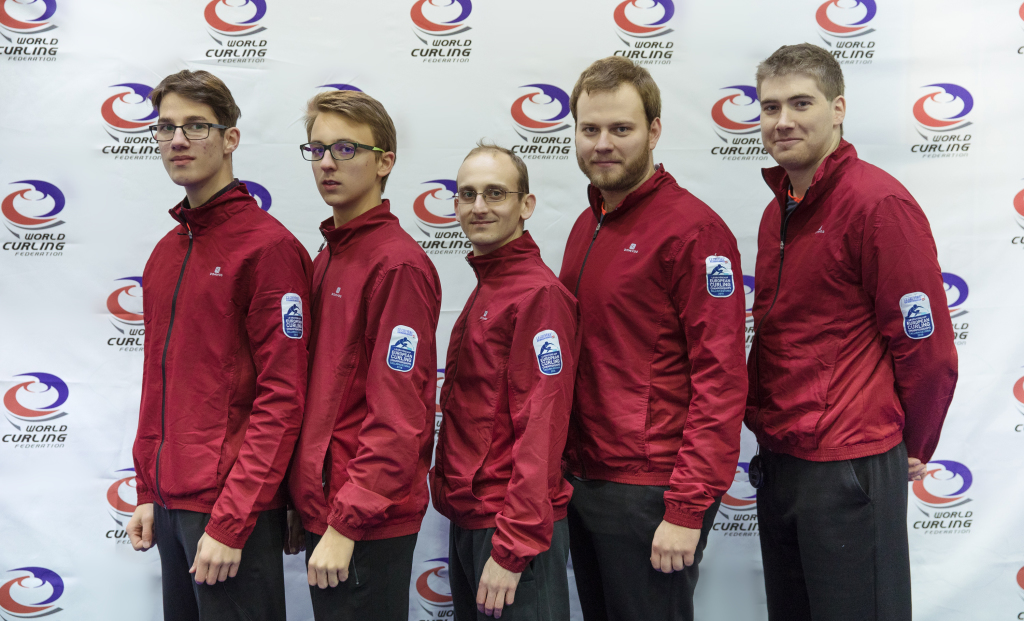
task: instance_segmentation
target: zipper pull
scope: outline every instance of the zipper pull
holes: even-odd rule
[[[783,250],[784,248],[784,241],[780,241],[780,250]]]
[[[188,223],[186,221],[187,234],[190,240],[190,242],[193,238],[193,234],[190,227]]]
[[[327,240],[326,236],[322,234],[322,236],[324,240],[318,250],[318,255],[324,249],[327,244]]]
[[[603,223],[603,220],[605,216],[605,212],[604,214],[603,212],[596,227],[592,238],[592,242],[595,240]]]

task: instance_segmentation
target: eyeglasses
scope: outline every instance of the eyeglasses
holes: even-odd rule
[[[525,192],[520,192],[510,191],[498,188],[488,188],[482,192],[478,192],[474,190],[468,189],[459,190],[457,197],[457,202],[461,204],[474,204],[478,195],[482,196],[487,203],[498,203],[504,201],[508,194],[525,194]]]
[[[189,140],[202,140],[208,137],[211,128],[223,129],[228,129],[228,126],[218,124],[201,122],[195,122],[182,125],[175,125],[167,123],[152,125],[148,127],[154,139],[158,141],[172,141],[178,128],[182,129],[184,137]]]
[[[378,147],[347,141],[339,141],[329,145],[324,145],[317,142],[313,142],[300,145],[300,150],[304,159],[308,161],[317,161],[322,160],[326,152],[329,150],[333,159],[337,161],[344,161],[352,159],[355,156],[357,148],[384,153],[387,151]]]

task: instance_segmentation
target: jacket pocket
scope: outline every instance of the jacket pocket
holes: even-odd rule
[[[216,492],[220,485],[218,478],[218,469],[222,439],[218,439],[199,444],[187,444],[171,441],[166,442],[160,458],[160,483],[162,493],[169,497],[199,500],[201,496],[210,494],[210,501],[214,499]]]

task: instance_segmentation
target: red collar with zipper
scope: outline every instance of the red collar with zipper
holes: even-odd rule
[[[337,229],[329,218],[319,227],[327,243],[314,261],[312,300],[313,332],[310,347],[309,387],[302,429],[289,477],[291,495],[306,530],[322,535],[329,525],[353,540],[385,539],[417,533],[428,502],[426,477],[433,445],[436,385],[436,333],[442,292],[437,274],[427,255],[402,228],[386,201]]]
[[[762,171],[775,197],[764,212],[759,232],[753,317],[756,330],[748,363],[750,385],[745,422],[765,448],[813,461],[835,461],[883,453],[904,440],[910,456],[927,461],[934,451],[957,379],[957,357],[937,253],[926,216],[909,192],[887,173],[859,159],[853,146],[844,140],[820,166],[798,207],[788,217],[784,215],[790,179],[781,166]],[[917,308],[904,316],[900,300],[918,300]]]
[[[579,341],[578,303],[543,262],[529,232],[485,256],[468,256],[479,283],[453,327],[446,364],[446,377],[440,398],[443,415],[438,441],[436,465],[430,474],[434,508],[464,529],[497,528],[492,540],[491,558],[507,570],[520,573],[536,555],[550,548],[554,522],[564,518],[572,489],[562,475],[561,462],[569,422]]]
[[[145,338],[142,395],[134,454],[139,504],[155,502],[169,509],[182,509],[212,514],[206,532],[229,547],[242,548],[261,511],[285,505],[284,491],[279,489],[300,427],[306,384],[307,341],[309,332],[308,287],[311,264],[307,251],[277,220],[262,210],[237,180],[199,208],[187,209],[183,202],[169,212],[181,224],[161,239],[153,251],[143,273]]]
[[[700,529],[705,510],[730,487],[735,474],[746,385],[744,374],[745,309],[740,261],[735,239],[718,214],[679,185],[660,165],[652,177],[626,197],[619,207],[602,216],[600,191],[589,187],[590,208],[577,219],[566,246],[559,280],[578,298],[584,327],[576,386],[574,411],[566,453],[568,468],[578,476],[630,484],[671,486],[665,494],[667,522]]]

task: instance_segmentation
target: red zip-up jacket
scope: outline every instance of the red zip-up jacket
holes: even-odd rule
[[[386,201],[337,229],[330,217],[319,226],[327,244],[314,261],[313,292],[313,331],[310,347],[309,387],[302,430],[289,477],[291,497],[306,530],[322,535],[329,525],[352,540],[372,540],[392,538],[417,533],[428,503],[427,477],[434,437],[436,381],[436,333],[442,295],[438,275],[427,255],[402,228]]]
[[[231,548],[242,548],[261,511],[284,506],[286,498],[281,485],[300,428],[306,384],[310,258],[304,247],[275,218],[260,209],[243,184],[235,181],[199,208],[189,209],[186,200],[169,212],[180,223],[157,243],[143,272],[145,337],[143,382],[138,429],[133,451],[139,504],[156,502],[164,507],[212,514],[204,532]]]
[[[745,308],[739,255],[734,237],[718,215],[682,187],[659,165],[653,177],[627,196],[620,206],[602,217],[602,198],[597,188],[589,187],[590,208],[577,219],[568,239],[559,280],[578,298],[584,327],[575,392],[574,414],[567,444],[567,466],[576,476],[630,484],[671,486],[665,494],[665,521],[689,528],[701,528],[704,511],[731,486],[739,454],[741,421],[747,388],[745,377]]]
[[[762,171],[775,196],[764,212],[759,231],[753,316],[756,330],[748,363],[751,384],[745,422],[767,449],[812,461],[834,461],[880,454],[905,441],[909,455],[927,462],[933,454],[957,381],[957,356],[936,249],[925,214],[907,190],[889,174],[859,159],[853,146],[844,140],[818,169],[806,194],[786,221],[782,216],[791,182],[781,166]]]
[[[573,489],[562,475],[561,459],[569,423],[579,339],[579,305],[540,258],[540,251],[527,231],[521,237],[484,256],[468,256],[479,283],[454,326],[448,350],[444,383],[440,398],[443,415],[439,435],[435,468],[431,472],[431,490],[435,509],[463,529],[494,528],[491,556],[501,567],[518,574],[538,554],[550,548],[554,522],[563,519]]]

